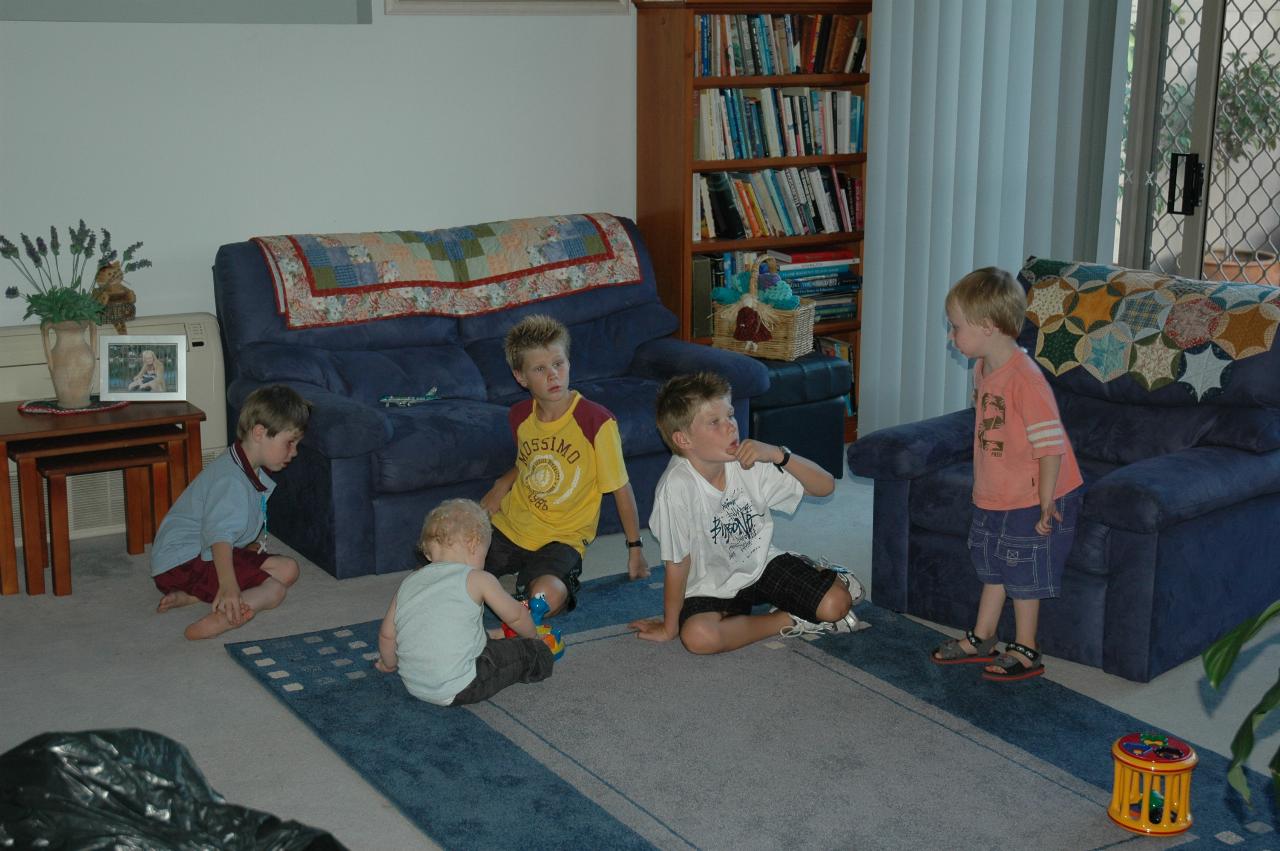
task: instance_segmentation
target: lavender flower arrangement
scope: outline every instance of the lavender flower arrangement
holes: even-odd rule
[[[124,274],[152,266],[151,260],[135,259],[135,254],[143,243],[138,242],[126,248],[122,255],[111,247],[111,233],[103,227],[101,244],[96,233],[80,219],[78,227],[67,227],[70,243],[67,250],[71,257],[70,274],[64,278],[60,265],[62,248],[56,227],[50,227],[48,243],[41,236],[33,240],[24,233],[20,235],[22,249],[0,234],[0,257],[9,260],[23,275],[34,290],[22,295],[28,304],[23,320],[36,315],[43,324],[67,321],[98,321],[104,306],[91,296],[89,288],[84,285],[84,274],[91,265],[96,269],[113,262],[121,262]],[[16,297],[20,294],[16,287],[8,287],[6,297]],[[96,264],[91,264],[96,252],[99,258]]]

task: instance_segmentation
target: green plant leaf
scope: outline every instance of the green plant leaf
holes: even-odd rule
[[[1244,770],[1244,764],[1250,755],[1255,745],[1255,730],[1266,715],[1280,703],[1280,680],[1278,680],[1248,714],[1233,738],[1231,746],[1232,759],[1227,772],[1228,781],[1244,798],[1247,803],[1252,804],[1250,792]],[[1275,762],[1273,758],[1272,769],[1274,782]]]
[[[1272,780],[1273,796],[1278,804],[1280,804],[1280,748],[1278,748],[1269,764]]]
[[[1233,665],[1244,643],[1257,634],[1264,624],[1280,611],[1280,599],[1256,617],[1245,621],[1213,643],[1201,656],[1207,676],[1212,687],[1218,688]]]

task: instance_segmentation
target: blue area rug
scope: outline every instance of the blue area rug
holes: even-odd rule
[[[570,693],[568,681],[513,687],[475,710],[434,707],[409,697],[397,677],[375,672],[378,620],[269,640],[227,644],[229,654],[421,829],[444,847],[648,848],[655,845],[697,847],[719,844],[658,807],[597,760],[566,746],[580,743],[551,724],[540,724],[536,712],[555,712],[557,696]],[[1087,785],[1109,791],[1112,780],[1111,742],[1122,734],[1150,728],[1144,722],[1042,678],[1014,686],[983,682],[973,667],[939,668],[925,657],[939,634],[898,615],[863,603],[858,614],[874,626],[869,632],[785,644],[803,654],[767,656],[761,645],[705,662],[696,675],[712,679],[736,658],[800,678],[806,662],[835,680],[854,668],[865,681],[858,687],[891,697],[918,721],[926,715],[947,717],[945,736],[960,736],[955,746],[980,749],[997,740],[1061,772],[1071,783],[1047,778],[1054,792]],[[674,644],[635,653],[613,626],[659,612],[661,605],[660,568],[649,582],[631,583],[617,575],[584,584],[579,610],[557,619],[570,647],[557,669],[573,664],[576,645],[583,667],[594,652],[597,665],[614,658],[640,659],[631,679],[638,683],[686,662]],[[1192,780],[1193,840],[1179,847],[1258,849],[1280,847],[1271,792],[1265,778],[1250,772],[1255,808],[1249,811],[1225,782],[1227,759],[1198,746],[1200,761]],[[1146,840],[1109,825],[1082,845],[1064,837],[1064,847],[1107,847]],[[820,769],[796,768],[829,801],[836,790]],[[602,737],[591,706],[581,706],[581,738]],[[983,795],[1000,796],[1006,776],[981,779]],[[849,749],[858,749],[857,718],[841,723],[850,729]],[[656,738],[653,758],[660,759],[666,739]],[[1076,790],[1073,805],[1096,806]],[[1053,820],[1051,801],[1039,819]],[[583,794],[587,787],[603,789],[604,794]],[[601,806],[608,797],[625,802]],[[815,835],[808,844],[825,847]],[[946,808],[945,800],[925,803]],[[922,802],[902,800],[907,808]]]

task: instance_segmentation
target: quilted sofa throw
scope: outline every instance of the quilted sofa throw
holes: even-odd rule
[[[290,329],[352,324],[381,319],[418,315],[464,316],[490,312],[594,288],[637,283],[641,277],[636,250],[622,223],[612,215],[596,213],[526,218],[426,231],[407,230],[333,234],[296,234],[252,238],[262,251],[272,275],[277,308]]]
[[[1071,263],[1031,258],[1021,272],[1027,286],[1028,317],[1037,328],[1034,358],[1055,376],[1079,368],[1104,383],[1128,374],[1149,392],[1178,381],[1199,401],[1216,395],[1228,384],[1232,363],[1271,350],[1280,320],[1280,289],[1265,285],[1195,281],[1148,271],[1138,271],[1097,264]]]

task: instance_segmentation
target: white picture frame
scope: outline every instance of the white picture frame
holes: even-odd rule
[[[182,401],[187,399],[187,339],[185,335],[99,335],[99,376],[100,398],[105,401]]]
[[[629,14],[630,9],[627,0],[384,0],[384,15],[418,14],[473,15],[582,15]]]

